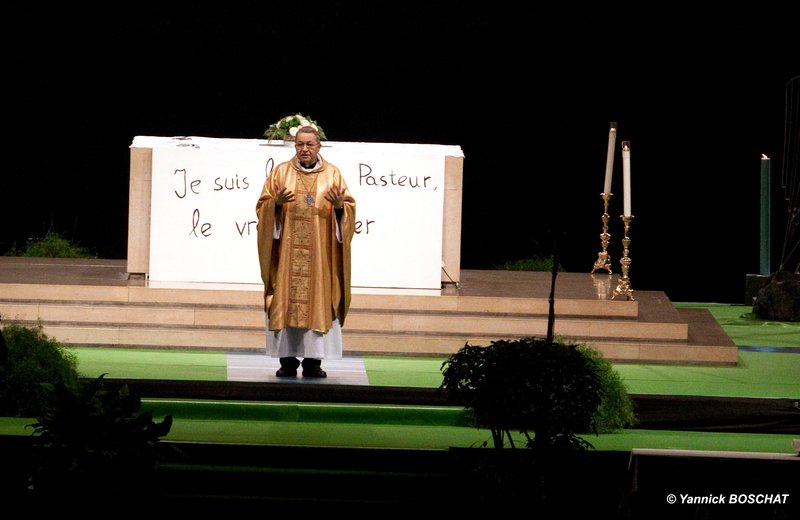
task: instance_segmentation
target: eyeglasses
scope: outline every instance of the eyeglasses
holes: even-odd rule
[[[305,143],[295,142],[295,147],[299,149],[307,148],[312,149],[318,146],[318,143]]]

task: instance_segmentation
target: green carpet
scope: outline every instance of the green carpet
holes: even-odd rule
[[[318,447],[331,446],[344,447],[448,450],[452,447],[477,447],[487,443],[491,446],[490,431],[471,427],[370,423],[331,423],[262,421],[256,422],[191,419],[176,421],[166,439],[170,441],[194,441],[201,439],[212,442]],[[634,448],[685,449],[781,453],[792,453],[792,435],[659,431],[637,430],[625,430],[618,433],[584,436],[597,450],[612,451],[629,451]],[[518,446],[524,447],[524,438],[517,437]]]
[[[614,364],[631,393],[640,394],[783,398],[800,397],[800,355],[789,353],[739,351],[739,364],[734,367],[685,366],[654,364]],[[112,348],[76,347],[71,349],[77,356],[80,373],[88,378],[105,373],[109,378],[226,381],[225,353],[180,352],[151,350],[127,350]],[[438,388],[442,381],[441,367],[446,358],[421,357],[365,356],[363,359],[370,385],[415,388]]]
[[[79,373],[87,377],[96,377],[104,373],[110,378],[156,379],[172,380],[225,381],[227,377],[226,354],[222,352],[208,352],[164,350],[85,347],[73,347],[68,349],[77,356]]]
[[[142,410],[153,411],[157,420],[161,420],[165,412],[173,414],[174,423],[165,440],[176,442],[198,442],[284,446],[381,448],[402,449],[447,450],[453,447],[478,447],[492,442],[489,430],[475,428],[464,422],[463,411],[451,409],[437,410],[409,407],[378,417],[387,410],[356,413],[346,406],[313,405],[304,411],[302,404],[281,405],[265,403],[227,403],[215,409],[207,403],[203,404],[205,410],[169,400],[144,400]],[[738,451],[792,454],[792,435],[739,433],[693,432],[630,429],[608,434],[583,436],[598,451],[629,451],[635,448]],[[0,418],[0,435],[32,435],[32,429],[27,427],[34,420],[27,418]],[[257,407],[283,406],[284,410],[253,410]],[[524,438],[516,436],[517,445],[524,446]]]
[[[677,307],[706,307],[740,349],[738,366],[732,367],[715,367],[648,364],[615,364],[631,394],[686,395],[736,397],[791,398],[800,396],[800,323],[766,321],[756,318],[748,306],[723,304],[677,303]],[[226,353],[86,347],[71,348],[76,355],[81,373],[89,378],[105,373],[111,378],[226,381]],[[415,388],[437,388],[442,382],[441,368],[446,357],[363,356],[370,385]]]
[[[169,413],[176,420],[166,440],[190,442],[199,438],[212,442],[280,445],[429,449],[447,450],[451,447],[475,447],[492,443],[489,429],[473,428],[469,412],[457,407],[391,406],[338,404],[224,402],[208,402],[188,400],[149,399],[144,401],[142,407],[160,418]],[[686,449],[792,453],[792,435],[659,431],[631,429],[607,434],[582,436],[598,450],[629,451],[634,448]],[[518,445],[523,446],[526,440],[520,435],[515,435]]]
[[[784,353],[764,352],[740,352],[738,365],[734,367],[716,367],[628,364],[616,364],[615,367],[631,394],[684,395],[731,397],[794,398],[800,396],[800,355]]]
[[[674,307],[681,307],[706,308],[738,347],[791,347],[800,348],[800,322],[786,322],[766,320],[762,320],[752,313],[752,307],[743,305],[691,303],[673,303]]]

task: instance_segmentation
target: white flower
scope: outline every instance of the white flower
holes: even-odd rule
[[[300,113],[283,117],[273,124],[264,132],[264,136],[270,139],[283,139],[289,136],[295,137],[301,127],[313,127],[319,134],[321,139],[326,139],[323,129],[314,121],[308,117]]]

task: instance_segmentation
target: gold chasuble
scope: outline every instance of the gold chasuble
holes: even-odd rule
[[[288,328],[308,329],[321,333],[327,333],[336,317],[343,326],[350,303],[351,242],[355,227],[355,200],[347,189],[345,181],[337,167],[328,163],[320,156],[317,167],[309,173],[300,169],[295,158],[278,165],[267,178],[256,206],[258,221],[257,243],[269,330],[276,331]],[[332,186],[338,187],[346,195],[338,227],[336,211],[325,195]],[[294,201],[280,206],[276,214],[275,195],[283,186],[295,193]]]

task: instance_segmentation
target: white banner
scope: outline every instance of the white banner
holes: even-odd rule
[[[159,282],[201,282],[261,284],[257,255],[255,206],[266,177],[274,166],[294,156],[294,148],[279,141],[223,139],[137,137],[132,146],[152,148],[152,176],[149,280]],[[440,289],[441,283],[445,156],[462,156],[458,146],[323,142],[322,157],[340,168],[357,204],[357,228],[352,244],[352,285],[355,292],[360,288]]]

